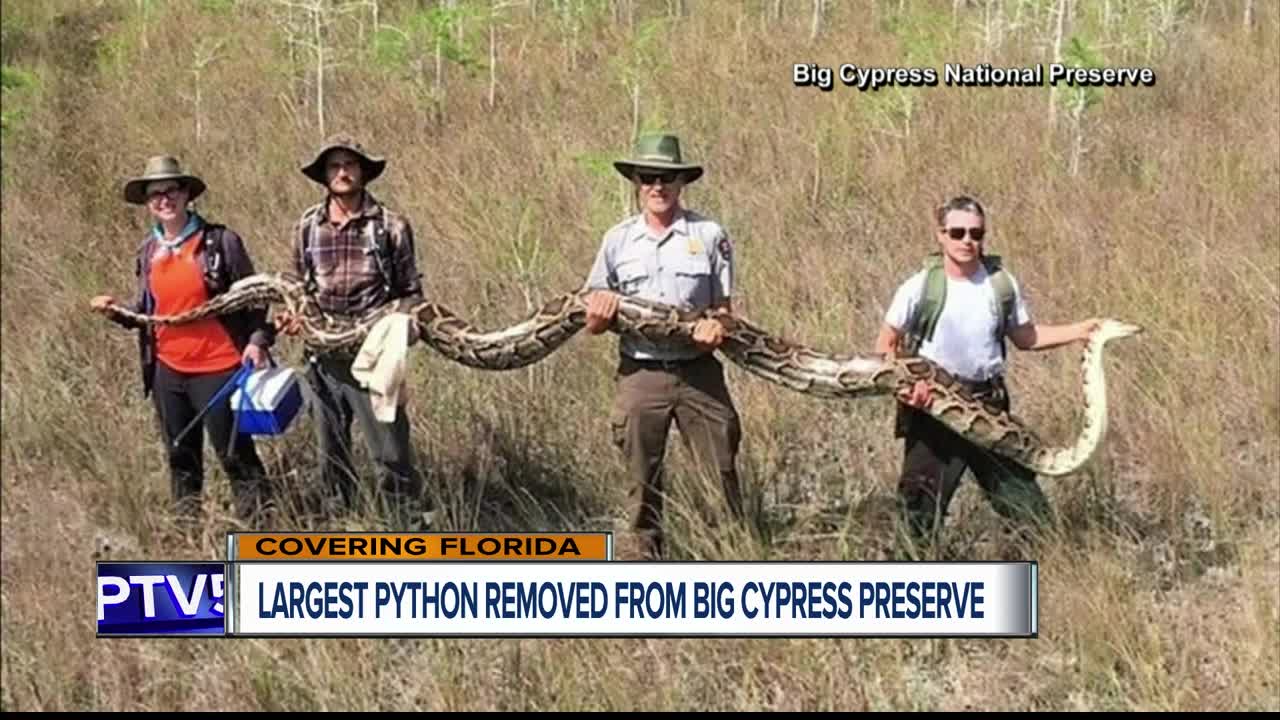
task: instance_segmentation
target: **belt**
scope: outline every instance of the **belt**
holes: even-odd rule
[[[968,393],[976,398],[988,398],[996,401],[1008,393],[1002,376],[997,376],[981,381],[971,381],[960,378],[955,379]]]
[[[624,355],[620,356],[619,368],[623,370],[634,369],[639,369],[669,371],[684,369],[704,361],[710,356],[706,354],[688,358],[670,360],[650,359],[641,359]]]
[[[306,348],[303,353],[310,362],[325,362],[344,363],[349,364],[354,361],[359,352],[359,348],[347,348],[326,349]]]
[[[998,380],[995,378],[979,381],[968,380],[960,378],[955,378],[961,385],[971,392],[988,392],[994,390],[997,386]]]

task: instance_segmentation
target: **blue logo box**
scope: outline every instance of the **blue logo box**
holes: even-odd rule
[[[97,562],[97,635],[102,636],[220,636],[225,634],[225,564],[220,562]]]

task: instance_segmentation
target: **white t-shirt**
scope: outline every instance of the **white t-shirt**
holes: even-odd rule
[[[995,336],[1000,314],[998,297],[985,267],[981,266],[972,277],[960,279],[947,276],[947,294],[932,339],[923,341],[918,353],[959,377],[973,381],[983,381],[1004,373],[1004,364],[1000,343]],[[884,319],[887,324],[901,332],[907,327],[923,295],[926,272],[922,269],[900,286],[895,295]],[[1032,321],[1016,279],[1009,275],[1015,293],[1014,328]]]

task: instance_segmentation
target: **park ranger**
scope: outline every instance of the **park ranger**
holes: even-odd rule
[[[741,438],[740,421],[724,380],[723,368],[712,352],[725,340],[724,326],[713,318],[697,322],[692,340],[659,344],[627,337],[620,341],[616,402],[610,419],[614,442],[625,454],[631,486],[632,537],[620,545],[619,556],[658,559],[663,555],[663,463],[668,433],[674,419],[700,470],[719,478],[730,512],[740,519],[743,509],[735,461]],[[587,328],[593,335],[606,331],[616,314],[621,295],[697,310],[729,311],[733,272],[733,246],[719,223],[681,206],[681,191],[704,174],[701,165],[684,163],[678,137],[668,134],[641,136],[633,157],[613,163],[619,172],[634,184],[641,212],[611,228],[605,235],[586,284],[593,291],[588,303]]]

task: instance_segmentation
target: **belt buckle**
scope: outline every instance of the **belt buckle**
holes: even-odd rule
[[[972,383],[970,387],[970,393],[975,396],[982,398],[994,398],[1000,391],[1000,386],[997,378],[994,376],[990,378]]]
[[[670,371],[677,371],[691,362],[690,360],[681,359],[637,358],[628,358],[628,355],[623,357],[630,360],[639,369]]]

